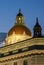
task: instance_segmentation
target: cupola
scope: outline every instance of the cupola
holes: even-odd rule
[[[16,25],[20,25],[24,24],[24,17],[22,13],[21,14],[21,9],[19,9],[19,11],[17,15],[16,16],[16,23],[15,21]]]

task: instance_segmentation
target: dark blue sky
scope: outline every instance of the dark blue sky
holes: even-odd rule
[[[43,31],[42,31],[44,35],[44,0],[0,0],[0,32],[8,32],[10,28],[14,25],[15,21],[15,18],[18,12],[19,8],[21,8],[23,14],[25,19],[25,22],[28,28],[30,28],[31,31],[33,31],[33,26],[35,25],[36,21],[36,17],[38,17],[40,25],[42,26]]]

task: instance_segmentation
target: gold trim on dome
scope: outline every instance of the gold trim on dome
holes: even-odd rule
[[[22,25],[16,25],[14,26],[9,30],[8,35],[9,36],[13,34],[14,31],[16,35],[17,34],[23,34],[24,30],[26,32],[24,33],[30,36],[32,36],[31,32],[26,26]]]

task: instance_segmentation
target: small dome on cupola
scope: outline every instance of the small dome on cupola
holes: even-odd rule
[[[18,12],[17,16],[23,16],[22,12],[21,14],[21,9],[19,9],[19,14]]]

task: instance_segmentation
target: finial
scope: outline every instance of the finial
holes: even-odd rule
[[[38,21],[38,16],[36,19],[37,23]]]
[[[21,9],[19,7],[19,13],[21,13]]]
[[[38,16],[36,19],[36,24],[38,24]]]

